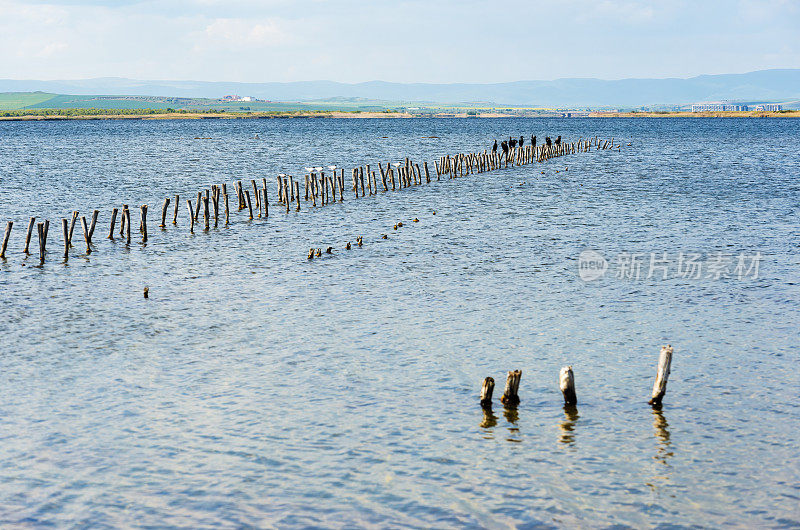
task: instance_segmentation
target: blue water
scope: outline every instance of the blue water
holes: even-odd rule
[[[493,119],[0,122],[0,234],[7,220],[15,221],[6,258],[0,265],[0,525],[29,527],[462,527],[586,527],[723,526],[788,528],[800,526],[799,307],[800,121],[789,119],[639,119]],[[411,158],[421,164],[445,154],[488,148],[493,139],[511,135],[615,138],[621,148],[570,155],[540,163],[447,180],[360,199],[284,213],[276,203],[276,173],[302,175],[304,166],[336,164],[343,168]],[[213,184],[266,177],[272,202],[269,218],[251,220],[234,208],[229,226],[189,234],[185,200]],[[138,204],[150,204],[148,243],[106,239],[111,208],[131,204],[133,225],[138,228]],[[64,260],[60,218],[101,210],[92,253],[87,256],[78,223],[69,260]],[[697,278],[674,275],[680,254],[699,254],[705,266],[719,253],[731,257],[729,274]],[[660,347],[666,343],[676,350],[662,410],[647,406]],[[51,219],[46,262],[22,253],[28,217]],[[579,255],[590,248],[608,260],[606,276],[588,283],[579,277]],[[499,401],[507,370],[522,369],[519,408],[506,411]],[[558,387],[559,368],[573,366],[579,402],[576,411],[565,409]],[[178,227],[157,228],[162,200],[181,194]],[[477,394],[486,375],[498,381],[492,413],[481,410]],[[735,259],[760,255],[758,274],[734,275]],[[668,278],[647,274],[652,255],[667,259]],[[626,257],[636,255],[642,264],[641,275],[623,274]],[[320,259],[306,260],[309,247],[324,249]],[[365,246],[344,250],[361,235]]]

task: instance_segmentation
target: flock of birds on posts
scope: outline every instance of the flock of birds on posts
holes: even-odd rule
[[[568,143],[562,142],[560,135],[553,142],[548,136],[543,144],[537,145],[536,136],[532,136],[530,144],[525,145],[525,137],[501,142],[502,153],[498,153],[496,139],[491,150],[442,156],[434,161],[437,182],[443,177],[453,179],[479,173],[544,161],[569,154],[619,147],[613,140],[602,140],[597,136]],[[326,174],[323,167],[307,167],[303,197],[299,182],[289,175],[281,174],[277,176],[277,203],[289,214],[293,202],[295,211],[301,211],[301,200],[315,207],[345,201],[345,170],[332,166],[327,166],[331,173]],[[378,164],[379,173],[370,169],[370,164],[352,169],[352,184],[346,187],[358,198],[394,191],[430,183],[432,179],[427,161],[421,166],[405,157],[404,162]],[[227,185],[223,183],[198,192],[194,204],[191,199],[186,199],[189,231],[193,233],[202,211],[204,231],[210,231],[212,219],[214,228],[218,227],[224,204],[224,225],[230,224],[230,205]],[[252,192],[240,180],[233,183],[239,211],[247,210],[250,220],[269,217],[269,198],[266,178],[261,178],[262,187],[258,186],[255,179],[251,180]],[[116,221],[119,214],[119,237],[130,245],[132,225],[131,210],[126,203],[120,208],[112,208],[107,239],[116,240]],[[23,254],[30,255],[30,245],[35,226],[38,237],[40,266],[45,263],[47,238],[50,224],[50,220],[38,221],[31,216],[25,233]],[[94,210],[89,220],[84,216],[80,217],[86,250],[85,255],[90,255],[95,247],[93,238],[100,211]],[[73,232],[80,212],[73,211],[70,218],[61,218],[64,244],[63,259],[68,260],[73,243]],[[140,205],[139,231],[142,244],[148,241],[147,213],[148,204]],[[0,263],[4,262],[14,222],[8,220],[0,248]],[[159,228],[166,230],[171,198],[167,196],[162,205]],[[180,196],[174,195],[172,224],[177,226]],[[322,250],[312,248],[306,256],[310,259],[322,256]],[[356,246],[363,247],[363,237],[357,237]],[[347,242],[345,249],[352,249],[351,243]],[[325,253],[332,253],[332,247],[328,247]]]

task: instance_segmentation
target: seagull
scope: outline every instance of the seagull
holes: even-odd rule
[[[335,165],[331,165],[326,167],[331,170],[332,171],[333,171],[339,167]]]
[[[310,173],[312,173],[313,172],[315,168],[311,167],[305,167],[304,169]]]

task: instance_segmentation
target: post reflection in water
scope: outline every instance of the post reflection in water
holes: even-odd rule
[[[653,424],[656,438],[659,440],[657,450],[654,459],[665,466],[670,467],[669,460],[673,455],[671,447],[669,425],[660,408],[658,408],[653,408],[653,412],[654,420]]]
[[[493,438],[493,429],[497,424],[497,416],[493,413],[491,405],[482,407],[483,411],[483,417],[482,422],[478,425],[483,429],[484,429],[487,435],[486,438]]]
[[[519,418],[519,414],[516,406],[505,406],[503,414],[505,418],[510,424],[508,428],[510,434],[506,440],[510,442],[521,442],[520,431],[517,425]]]
[[[653,477],[647,484],[651,489],[653,493],[657,494],[659,487],[669,481],[670,477],[671,467],[669,460],[673,455],[671,436],[668,423],[662,412],[661,407],[653,407],[652,413],[654,419],[653,424],[655,437],[658,441],[655,454],[652,459],[657,463],[653,470]]]
[[[575,432],[575,426],[577,421],[580,417],[578,413],[578,408],[574,405],[564,405],[564,412],[565,418],[559,425],[559,442],[573,447],[576,443]]]

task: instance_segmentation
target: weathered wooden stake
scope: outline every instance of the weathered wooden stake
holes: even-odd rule
[[[142,241],[147,243],[148,236],[146,220],[147,211],[148,207],[147,205],[142,205],[140,209],[141,209],[141,224],[143,237]]]
[[[70,246],[72,246],[71,242],[73,238],[74,228],[76,221],[78,217],[78,211],[73,211],[72,217],[70,225],[70,229],[69,233],[70,239]]]
[[[68,259],[69,248],[68,227],[69,220],[65,218],[62,218],[62,227],[64,239],[64,259]]]
[[[506,384],[504,393],[501,399],[501,402],[508,407],[513,407],[519,404],[518,389],[521,377],[521,370],[508,371]]]
[[[187,205],[189,213],[190,219],[190,233],[193,233],[194,222],[193,209],[191,201],[187,199]]]
[[[44,242],[45,238],[44,233],[44,223],[40,222],[37,225],[37,229],[39,240],[39,249],[40,261],[43,265],[45,258],[45,251]]]
[[[651,398],[648,403],[655,407],[659,407],[665,394],[669,375],[670,375],[671,363],[673,352],[671,345],[662,346],[660,353],[657,374],[652,393]]]
[[[204,204],[204,216],[205,230],[208,231],[210,226],[210,225],[209,196],[207,195],[203,198]]]
[[[92,220],[89,229],[89,236],[90,242],[93,237],[93,235],[96,225],[99,214],[99,210],[94,210],[92,216]]]
[[[175,194],[174,207],[174,211],[172,224],[177,226],[177,220],[179,208],[179,195]]]
[[[162,229],[166,227],[166,220],[167,210],[170,203],[170,198],[165,198],[162,208],[161,224],[159,225]]]
[[[483,382],[480,397],[481,397],[480,402],[481,406],[490,408],[492,404],[492,397],[495,384],[493,377],[486,377]]]
[[[253,215],[252,205],[250,196],[249,191],[250,190],[244,190],[246,201],[247,206],[249,210],[249,219],[251,220],[254,218]]]
[[[565,404],[573,406],[577,404],[577,400],[574,383],[574,376],[571,366],[565,366],[560,370],[559,377],[559,386],[564,398]]]
[[[226,183],[222,183],[222,192],[224,197],[225,211],[225,224],[228,225],[229,223],[229,199],[227,191],[227,187]]]
[[[81,216],[81,221],[83,232],[84,237],[87,249],[86,250],[86,255],[91,254],[92,250],[91,251],[90,239],[87,222],[85,216]]]
[[[31,238],[33,227],[34,227],[36,218],[31,216],[29,223],[26,236],[24,251],[22,251],[26,254],[30,254],[29,250],[29,246]]]
[[[0,246],[0,259],[5,259],[5,254],[7,247],[10,235],[13,225],[13,221],[8,221],[5,230],[3,239],[2,246]]]

